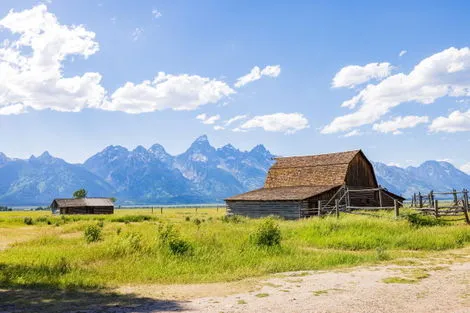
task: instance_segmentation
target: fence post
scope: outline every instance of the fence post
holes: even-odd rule
[[[151,208],[151,212],[153,215],[154,211],[154,208],[152,206]]]
[[[434,207],[435,213],[435,217],[438,218],[439,216],[438,208],[439,208],[438,204],[438,200],[436,200],[438,199],[434,200]]]
[[[434,196],[433,191],[432,189],[429,194],[429,198],[428,199],[429,203],[428,207],[431,208],[433,207],[434,200]]]
[[[423,199],[421,193],[421,192],[418,193],[419,201],[419,208],[422,208],[423,206],[423,200],[422,202]]]
[[[468,213],[469,207],[469,203],[468,190],[466,189],[464,189],[463,192],[464,195],[463,196],[464,199],[463,211],[465,218],[467,224],[470,225],[470,219]]]
[[[198,209],[197,205],[195,208],[195,212],[197,213]]]
[[[163,207],[160,208],[161,214],[163,214]]]
[[[394,204],[395,218],[398,218],[399,216],[399,207],[398,203],[396,199],[394,199]]]
[[[335,208],[336,218],[339,218],[339,200],[337,199],[335,199]]]
[[[317,211],[319,217],[320,215],[321,217],[321,200],[318,200],[318,213]]]
[[[453,195],[454,205],[458,205],[458,201],[456,189],[453,189]]]

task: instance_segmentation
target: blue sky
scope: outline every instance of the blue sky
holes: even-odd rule
[[[92,1],[58,0],[40,1],[0,1],[0,40],[9,39],[0,48],[0,150],[11,157],[25,158],[45,151],[71,162],[80,162],[108,145],[117,144],[130,148],[161,143],[172,154],[182,153],[196,137],[206,133],[215,147],[230,143],[242,149],[249,149],[260,142],[277,155],[302,155],[362,148],[371,160],[408,166],[430,159],[447,160],[470,172],[469,138],[470,124],[470,51],[468,15],[470,4],[465,1],[454,1],[450,4],[440,1],[396,1],[385,3],[374,1],[299,1],[292,2],[254,1]]]

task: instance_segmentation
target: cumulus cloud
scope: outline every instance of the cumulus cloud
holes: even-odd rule
[[[144,32],[144,29],[139,27],[136,27],[131,34],[131,36],[134,42],[135,41],[136,41],[140,39]]]
[[[86,59],[99,51],[99,45],[95,38],[95,33],[86,29],[83,25],[62,25],[55,15],[49,12],[46,5],[40,4],[30,9],[17,12],[12,10],[0,20],[0,30],[10,31],[13,38],[0,43],[0,115],[22,114],[30,111],[47,109],[64,112],[78,112],[86,108],[114,111],[137,114],[167,109],[176,110],[194,110],[206,104],[213,104],[226,99],[236,91],[223,81],[197,75],[183,74],[172,75],[161,72],[152,79],[139,82],[127,82],[113,92],[107,92],[101,84],[102,76],[96,72],[87,72],[73,76],[66,76],[64,68],[66,61],[79,57]],[[259,72],[261,76],[276,77],[280,72],[280,66],[268,66]],[[140,36],[143,30],[139,28],[135,30],[135,36]]]
[[[220,130],[224,130],[225,128],[224,127],[219,125],[216,125],[212,128],[215,128],[213,129],[217,131]]]
[[[400,116],[391,120],[378,123],[373,125],[373,129],[379,132],[384,133],[392,133],[396,135],[401,133],[400,129],[404,129],[416,127],[417,125],[429,122],[429,116],[406,116],[402,117]]]
[[[105,101],[103,105],[103,109],[115,111],[121,111],[134,114],[161,110],[165,109],[182,110],[193,110],[203,105],[211,103],[215,103],[225,97],[236,92],[224,82],[195,75],[181,74],[183,75],[172,75],[161,72],[152,81],[146,80],[139,84],[128,82],[123,86],[119,88],[112,94],[110,99]]]
[[[399,73],[388,77],[375,85],[370,84],[363,89],[354,97],[344,102],[343,106],[354,108],[359,106],[356,112],[335,118],[332,122],[322,129],[322,133],[334,133],[349,130],[356,127],[373,123],[388,113],[393,108],[408,102],[416,102],[424,104],[431,104],[437,99],[447,96],[452,97],[470,96],[470,48],[457,49],[453,47],[442,51],[422,60],[409,74]]]
[[[460,168],[460,170],[470,175],[470,162],[469,162],[465,164],[463,164]]]
[[[281,69],[280,65],[269,65],[271,66],[267,66],[263,69],[260,69],[260,67],[256,66],[252,68],[252,70],[248,74],[241,77],[237,79],[237,82],[236,82],[234,87],[239,88],[249,83],[260,79],[264,76],[271,77],[277,77],[280,75]]]
[[[404,56],[407,52],[407,50],[401,50],[399,53],[399,57],[400,57]]]
[[[439,117],[433,120],[428,129],[432,132],[444,132],[453,133],[457,132],[470,131],[470,110],[464,112],[458,111],[454,111],[447,117]]]
[[[225,121],[225,126],[228,126],[234,123],[234,122],[248,118],[248,115],[238,115]]]
[[[345,134],[344,137],[348,138],[347,137],[359,136],[363,134],[358,130],[356,129],[357,130],[353,130]]]
[[[160,18],[162,15],[162,13],[157,9],[153,9],[152,12],[153,17],[156,19]]]
[[[332,86],[336,88],[341,87],[347,87],[352,88],[356,86],[367,82],[371,80],[375,79],[379,80],[389,76],[393,67],[392,67],[390,63],[385,62],[381,63],[370,63],[364,66],[354,65],[347,66],[342,68],[334,77],[332,82]]]
[[[5,29],[18,36],[17,40],[10,41],[5,40],[0,47],[0,114],[17,114],[26,112],[28,108],[39,110],[48,109],[77,112],[85,107],[98,107],[105,94],[104,88],[100,85],[101,77],[100,73],[90,72],[86,73],[81,76],[63,77],[62,65],[63,61],[72,56],[77,55],[87,58],[99,50],[98,44],[95,40],[95,33],[86,30],[82,25],[74,26],[61,25],[55,16],[47,11],[46,5],[42,4],[31,9],[18,12],[11,10],[0,22],[0,29]]]
[[[220,115],[218,115],[208,116],[208,115],[204,113],[197,115],[196,119],[200,120],[203,124],[211,125],[213,124],[220,119]]]
[[[256,116],[240,125],[239,127],[234,129],[234,131],[242,131],[254,128],[261,128],[269,132],[281,132],[285,133],[290,134],[294,133],[298,131],[309,127],[308,121],[302,114],[298,113],[276,113],[270,115]]]

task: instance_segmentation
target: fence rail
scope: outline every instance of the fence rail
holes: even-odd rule
[[[412,198],[411,207],[424,214],[435,216],[437,218],[445,216],[455,216],[463,214],[466,223],[470,225],[469,211],[470,207],[469,200],[469,191],[465,189],[458,191],[454,189],[451,191],[438,192],[430,191],[427,195],[420,192],[414,194]],[[436,196],[451,196],[447,201],[438,199]]]

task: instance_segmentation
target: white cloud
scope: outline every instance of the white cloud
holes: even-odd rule
[[[460,168],[460,170],[470,175],[470,162],[469,162],[465,164],[463,164]]]
[[[166,109],[181,110],[194,110],[205,104],[214,103],[236,92],[224,82],[195,75],[181,74],[183,75],[172,75],[161,72],[152,81],[146,80],[139,84],[128,82],[114,92],[109,100],[105,101],[102,108],[107,110],[118,111],[137,114],[139,113],[150,112]]]
[[[258,66],[253,67],[249,74],[243,76],[237,79],[237,81],[235,84],[235,88],[239,88],[251,82],[258,80],[262,78],[262,76],[273,77],[277,77],[280,75],[281,69],[280,65],[270,65],[261,70]]]
[[[162,13],[157,9],[153,9],[152,12],[153,17],[156,19],[160,18],[162,15]]]
[[[400,57],[404,56],[407,52],[407,50],[401,50],[399,53],[399,57]]]
[[[400,116],[388,121],[377,123],[373,125],[373,129],[379,132],[384,133],[392,133],[396,135],[401,133],[400,129],[413,128],[420,124],[427,123],[429,122],[429,117],[425,116],[408,116],[402,117]]]
[[[454,111],[447,117],[439,117],[433,120],[430,126],[429,125],[429,130],[433,132],[445,132],[452,133],[457,132],[470,131],[470,110],[466,111],[467,112]]]
[[[401,164],[399,163],[394,162],[390,162],[386,164],[388,166],[401,167]]]
[[[352,131],[345,134],[344,137],[348,138],[347,137],[359,136],[363,134],[358,130],[356,129],[357,130],[352,130]]]
[[[248,115],[238,115],[225,121],[225,126],[228,126],[234,123],[234,122],[248,118]]]
[[[131,36],[134,42],[135,41],[136,41],[140,39],[144,32],[144,29],[139,27],[136,27],[133,31],[131,35]]]
[[[370,63],[364,66],[352,65],[344,67],[335,75],[332,82],[332,86],[336,88],[341,87],[347,87],[352,88],[356,86],[367,82],[374,79],[378,79],[379,80],[389,76],[393,67],[387,61],[382,63]]]
[[[409,74],[399,73],[388,77],[376,85],[371,84],[367,86],[354,97],[344,102],[343,106],[352,108],[359,106],[356,112],[335,118],[331,123],[322,129],[322,133],[332,133],[346,131],[356,127],[373,123],[389,112],[393,108],[403,103],[414,102],[425,104],[433,103],[437,99],[447,96],[454,97],[470,96],[470,48],[457,49],[452,47],[435,54],[421,61]]]
[[[249,120],[245,122],[237,128],[232,131],[240,131],[247,130],[253,128],[262,128],[266,131],[271,132],[281,132],[285,133],[290,134],[294,133],[298,131],[309,127],[308,121],[302,114],[298,113],[277,113],[269,115],[256,116]]]
[[[220,130],[224,130],[225,128],[224,127],[219,125],[216,125],[212,128],[215,128],[213,129],[217,131]]]
[[[211,125],[213,124],[220,119],[220,115],[218,115],[208,116],[208,115],[204,113],[197,115],[196,119],[201,120],[202,123],[204,124]]]
[[[74,26],[61,25],[55,16],[47,11],[46,5],[41,4],[30,9],[19,12],[11,10],[0,22],[0,29],[6,29],[19,37],[12,41],[5,40],[0,47],[0,114],[14,114],[25,113],[29,107],[36,110],[50,109],[60,111],[69,111],[76,112],[86,107],[95,107],[99,106],[105,94],[104,88],[100,85],[101,74],[89,71],[81,76],[63,77],[63,62],[68,58],[77,55],[87,58],[99,50],[98,44],[95,40],[95,33],[86,30],[82,25]]]

